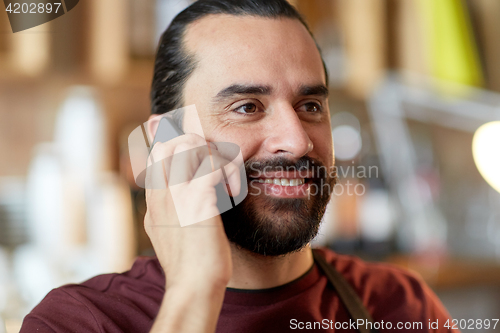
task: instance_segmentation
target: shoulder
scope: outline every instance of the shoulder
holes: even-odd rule
[[[24,320],[21,332],[43,331],[52,332],[83,331],[88,332],[113,331],[117,323],[126,322],[128,318],[114,318],[119,317],[142,318],[146,319],[155,317],[164,292],[164,277],[160,266],[156,258],[139,257],[129,271],[119,274],[119,273],[99,275],[80,284],[70,284],[52,290],[31,312]]]
[[[419,321],[425,324],[429,320],[440,319],[446,321],[449,317],[448,313],[437,297],[418,274],[409,271],[391,264],[374,262],[368,262],[353,256],[337,254],[330,250],[320,247],[321,252],[328,262],[336,268],[352,286],[376,321],[382,319],[392,321]]]
[[[351,284],[356,289],[370,289],[371,293],[380,291],[385,294],[390,293],[392,289],[400,291],[402,287],[417,292],[422,289],[425,284],[419,275],[394,265],[386,263],[376,262],[368,262],[351,255],[342,255],[325,248],[320,248],[319,250],[330,264],[334,266]]]

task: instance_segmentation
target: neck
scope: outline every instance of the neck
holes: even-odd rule
[[[309,244],[301,250],[287,255],[276,257],[270,257],[259,255],[243,249],[239,249],[231,243],[232,258],[233,262],[233,274],[227,286],[231,288],[244,289],[265,289],[279,286],[295,280],[309,270],[313,264],[312,252]]]

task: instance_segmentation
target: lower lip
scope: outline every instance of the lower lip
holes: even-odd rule
[[[301,185],[293,186],[283,186],[270,183],[260,183],[256,180],[251,180],[251,186],[257,186],[261,188],[264,195],[270,195],[275,197],[288,198],[301,198],[309,196],[310,188],[310,184],[306,183]]]

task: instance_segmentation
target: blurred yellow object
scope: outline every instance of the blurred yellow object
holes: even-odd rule
[[[483,84],[483,76],[470,22],[465,4],[460,0],[420,0],[422,16],[424,22],[425,34],[429,47],[428,61],[432,76],[442,80],[455,82],[466,85],[479,86]]]
[[[472,148],[474,160],[480,173],[490,186],[492,186],[496,191],[500,192],[500,121],[493,121],[485,124],[478,128],[474,135],[473,139]]]

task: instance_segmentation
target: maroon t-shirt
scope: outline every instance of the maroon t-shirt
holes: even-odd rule
[[[95,277],[81,284],[66,285],[51,291],[25,318],[21,329],[21,333],[42,332],[149,332],[159,309],[163,297],[165,281],[162,269],[156,258],[139,257],[130,270],[122,274],[108,274]],[[322,272],[315,265],[301,277],[285,285],[265,290],[247,290],[227,289],[216,332],[239,333],[249,332],[328,331],[357,332],[344,306]],[[372,316],[380,332],[398,331],[417,332],[452,332],[444,326],[450,317],[433,292],[415,275],[388,264],[365,262],[355,257],[337,254],[327,249],[321,249],[321,253],[347,280],[357,293]],[[438,329],[429,329],[429,324],[435,327],[436,320]]]

